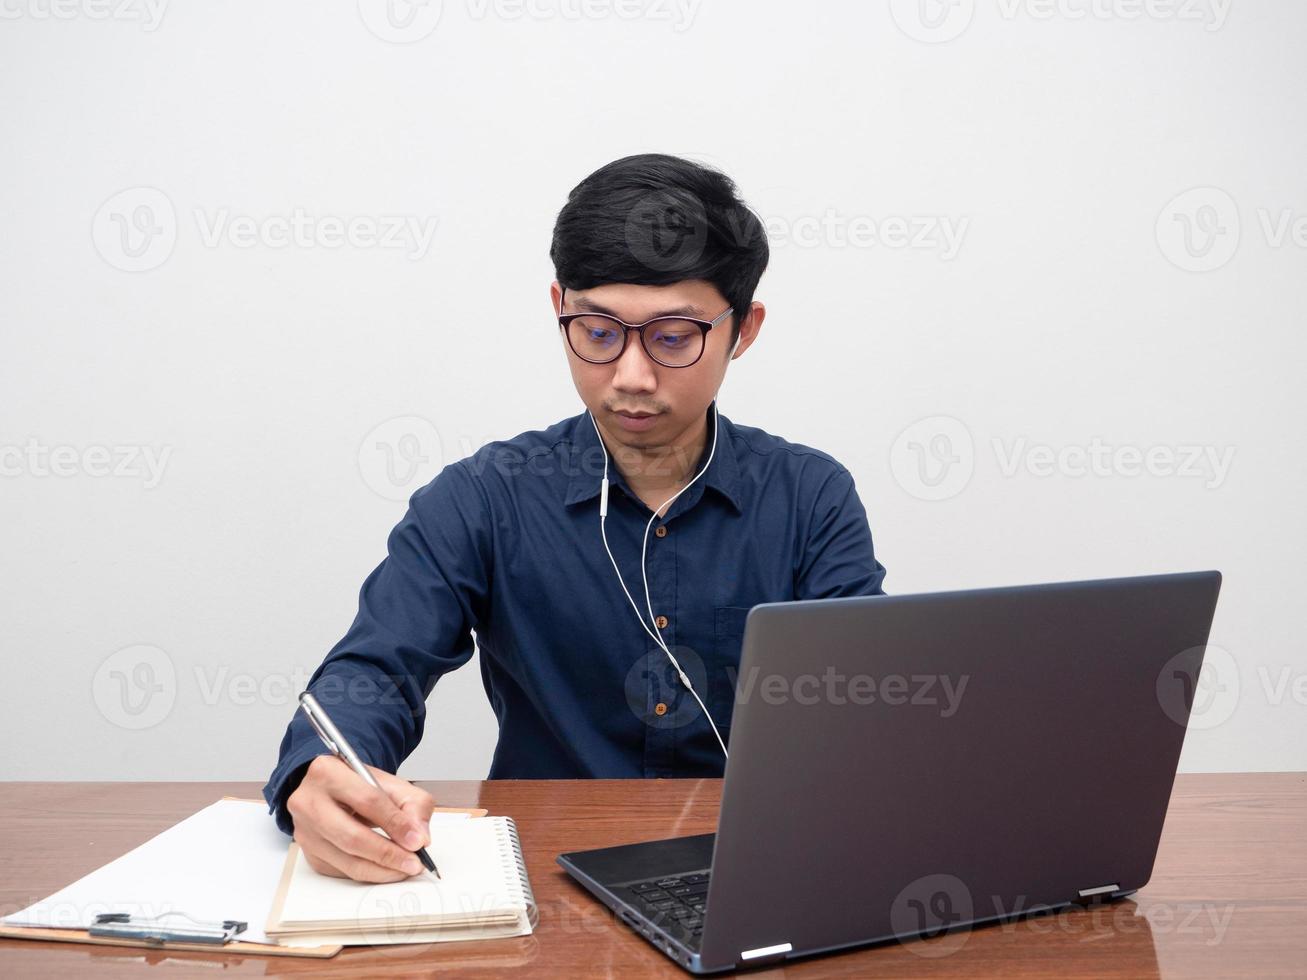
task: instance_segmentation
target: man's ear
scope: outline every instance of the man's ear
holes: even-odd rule
[[[745,339],[747,333],[750,346],[756,338],[757,334],[760,330],[766,312],[762,302],[754,301],[745,317],[741,321],[739,334],[728,357],[728,361],[735,357],[737,350]]]

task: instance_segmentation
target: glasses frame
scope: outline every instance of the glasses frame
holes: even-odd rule
[[[578,358],[590,364],[607,364],[615,362],[622,356],[628,343],[630,331],[639,333],[641,346],[649,357],[656,363],[662,366],[675,369],[686,368],[698,363],[706,350],[707,332],[735,311],[733,307],[728,307],[725,311],[710,321],[684,316],[658,316],[638,324],[631,324],[609,314],[594,312],[577,312],[559,315],[558,320],[569,347]],[[659,359],[650,349],[643,331],[649,324],[667,319],[683,320],[694,324],[701,329],[701,348],[695,359],[687,364],[669,364]],[[599,361],[586,357],[577,351],[570,336],[570,323],[581,317],[599,317],[610,321],[622,327],[622,343],[612,357]],[[560,310],[565,296],[565,286],[560,294]]]

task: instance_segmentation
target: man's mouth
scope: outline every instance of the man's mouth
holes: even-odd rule
[[[655,412],[633,411],[618,410],[613,413],[617,416],[617,425],[628,432],[637,433],[648,431],[652,429],[661,413]]]

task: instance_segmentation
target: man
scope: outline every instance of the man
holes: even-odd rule
[[[848,471],[828,455],[717,415],[715,397],[729,365],[756,342],[766,311],[752,296],[769,258],[764,229],[725,175],[671,155],[645,154],[608,163],[576,186],[556,220],[551,251],[557,277],[549,290],[572,380],[588,412],[489,446],[447,467],[415,495],[388,540],[388,555],[363,584],[356,620],[310,680],[309,688],[374,772],[382,790],[374,790],[326,750],[301,714],[291,722],[264,794],[282,830],[294,835],[314,869],[369,882],[397,880],[421,870],[411,850],[427,844],[432,797],[392,774],[421,740],[427,697],[439,676],[464,664],[479,645],[483,681],[500,726],[490,778],[718,776],[723,772],[745,614],[761,602],[881,593],[885,570],[875,557],[867,518]]]

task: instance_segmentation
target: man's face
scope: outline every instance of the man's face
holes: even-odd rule
[[[703,418],[723,379],[738,314],[720,320],[705,336],[704,352],[698,361],[689,367],[667,367],[651,359],[634,331],[617,360],[603,364],[591,363],[575,355],[561,329],[559,333],[577,391],[608,439],[635,450],[652,451],[672,445]],[[562,313],[604,312],[636,325],[656,317],[673,315],[711,321],[730,306],[715,286],[698,279],[663,286],[609,284],[583,290],[566,290]],[[550,289],[554,305],[558,311],[561,289],[556,281]],[[653,416],[632,419],[631,414]],[[741,352],[748,343],[742,339]]]

